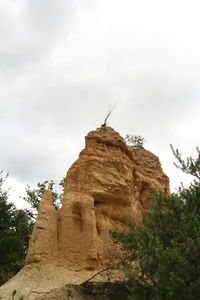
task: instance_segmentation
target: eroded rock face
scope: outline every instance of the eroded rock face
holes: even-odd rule
[[[19,290],[19,295],[23,295],[29,299],[35,299],[38,292],[55,288],[67,283],[81,283],[99,270],[104,268],[116,257],[120,254],[118,248],[114,245],[108,230],[126,230],[125,221],[131,216],[139,226],[142,221],[142,213],[148,209],[153,189],[158,189],[167,194],[169,193],[169,179],[163,172],[158,158],[150,152],[142,148],[128,146],[116,131],[109,127],[105,126],[89,133],[86,137],[86,147],[80,154],[79,158],[71,167],[66,176],[62,206],[59,212],[54,209],[51,192],[46,191],[41,202],[37,220],[30,241],[25,267],[12,279],[0,289],[0,294],[5,295],[5,289]]]

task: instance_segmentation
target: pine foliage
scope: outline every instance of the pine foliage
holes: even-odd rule
[[[129,299],[140,300],[144,299],[153,300],[183,300],[195,300],[200,299],[200,184],[199,180],[200,164],[200,152],[196,151],[198,155],[197,159],[189,158],[184,162],[178,150],[172,149],[179,163],[178,167],[184,172],[194,175],[195,179],[188,188],[180,187],[179,192],[168,197],[159,192],[156,193],[148,216],[144,217],[143,227],[136,227],[131,219],[128,222],[129,230],[127,233],[121,232],[116,232],[112,233],[115,240],[120,242],[125,252],[125,257],[123,263],[125,273],[128,280],[128,286],[130,294]]]

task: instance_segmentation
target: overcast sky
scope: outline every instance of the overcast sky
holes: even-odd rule
[[[119,132],[124,138],[126,134],[139,134],[146,139],[145,147],[159,157],[165,172],[170,178],[172,191],[182,181],[187,184],[189,179],[173,166],[174,159],[168,144],[173,144],[186,156],[195,154],[195,147],[199,145],[200,113],[200,40],[199,36],[200,24],[200,2],[192,0],[139,0],[33,0],[0,0],[0,157],[0,167],[10,174],[8,184],[12,186],[11,199],[20,207],[24,205],[17,197],[22,193],[26,184],[34,185],[39,181],[50,179],[59,182],[84,146],[84,136],[101,125],[110,107],[117,104],[109,120],[109,125]]]

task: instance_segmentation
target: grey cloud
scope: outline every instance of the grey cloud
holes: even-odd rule
[[[66,39],[70,29],[70,25],[77,10],[76,1],[33,1],[22,1],[22,0],[15,3],[10,3],[13,9],[10,9],[9,4],[2,6],[0,22],[1,27],[0,36],[0,58],[1,72],[14,72],[16,77],[18,72],[26,73],[30,66],[40,63],[42,60],[46,60],[57,45],[60,38]]]
[[[77,1],[61,0],[56,1],[50,0],[45,0],[41,1],[37,0],[33,1],[30,0],[26,2],[26,6],[25,8],[27,12],[27,21],[29,21],[31,26],[34,31],[37,30],[38,32],[55,33],[59,30],[62,24],[66,27],[66,25],[72,17],[74,12],[77,8]]]

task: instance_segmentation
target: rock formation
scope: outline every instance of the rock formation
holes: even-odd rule
[[[114,245],[108,230],[126,230],[126,220],[131,216],[137,225],[141,225],[143,212],[148,210],[153,188],[169,194],[169,179],[163,172],[158,158],[150,152],[141,147],[127,146],[122,137],[110,127],[105,126],[89,133],[86,137],[85,149],[80,153],[79,158],[70,168],[65,179],[64,194],[61,210],[57,212],[54,207],[51,192],[45,190],[39,209],[38,215],[29,244],[25,267],[15,276],[0,288],[0,296],[8,300],[13,290],[17,290],[17,295],[22,296],[26,299],[34,299],[53,288],[59,287],[68,283],[80,283],[87,279],[100,270],[105,268],[116,257],[120,254],[118,248]],[[103,273],[97,280],[105,280]]]

